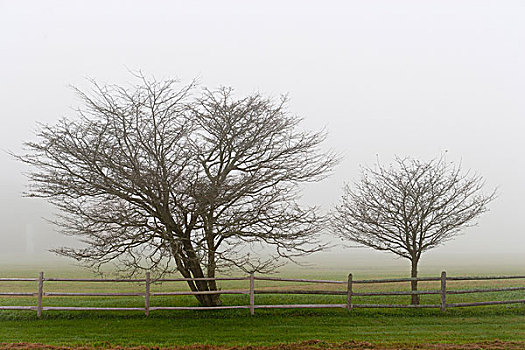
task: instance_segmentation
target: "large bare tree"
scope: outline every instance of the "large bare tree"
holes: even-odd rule
[[[300,119],[286,111],[286,98],[277,101],[255,94],[236,100],[231,89],[206,90],[195,98],[194,85],[182,86],[175,80],[157,81],[140,77],[140,84],[129,88],[93,83],[92,90],[87,93],[77,90],[83,104],[76,118],[65,119],[54,125],[42,125],[37,135],[38,140],[26,143],[27,153],[16,157],[32,166],[29,195],[47,199],[59,209],[57,224],[65,234],[81,237],[83,248],[58,248],[56,252],[83,262],[96,269],[108,263],[115,263],[130,274],[146,269],[153,269],[160,274],[177,271],[187,278],[215,277],[217,269],[236,267],[249,271],[265,271],[272,268],[276,257],[291,258],[319,250],[321,246],[315,237],[325,219],[314,207],[302,207],[297,202],[300,183],[322,180],[337,162],[335,154],[319,151],[326,133],[298,131]],[[218,290],[215,281],[200,280],[187,282],[192,291]],[[202,305],[216,305],[220,303],[219,295],[196,295]],[[254,253],[260,244],[275,248],[269,259]]]
[[[463,229],[474,224],[474,220],[487,209],[487,204],[495,198],[495,191],[485,195],[482,191],[484,183],[482,176],[461,171],[461,167],[453,165],[442,156],[427,162],[409,158],[396,158],[395,165],[385,166],[378,163],[373,167],[363,167],[361,179],[352,186],[345,186],[342,200],[333,213],[333,223],[338,234],[343,238],[377,250],[391,252],[411,261],[411,277],[418,277],[418,264],[423,253],[451,239]],[[419,296],[414,294],[412,298],[412,304],[419,304]],[[411,281],[412,291],[417,291],[417,281]]]

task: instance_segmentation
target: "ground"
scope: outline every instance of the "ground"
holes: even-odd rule
[[[227,349],[265,350],[326,349],[525,349],[525,304],[504,305],[450,309],[443,313],[436,309],[401,310],[397,309],[356,309],[349,312],[343,309],[256,310],[255,316],[250,316],[248,310],[194,311],[154,311],[147,317],[142,312],[48,311],[38,320],[34,311],[0,311],[0,349],[79,349],[83,348],[186,349],[218,350]],[[141,307],[145,304],[143,297],[98,298],[94,297],[46,297],[43,304],[50,306],[122,306]],[[44,291],[140,291],[145,286],[138,284],[62,283],[46,282]],[[302,303],[344,303],[344,296],[280,295],[256,295],[256,304]],[[525,290],[501,293],[450,295],[450,302],[484,300],[525,299]],[[504,281],[451,282],[449,287],[457,289],[502,286],[525,286],[525,279]],[[152,297],[152,305],[198,305],[192,296],[170,296],[166,297]],[[285,276],[344,280],[346,272],[332,270],[324,273],[304,273],[298,276],[296,271]],[[73,277],[90,276],[86,271],[57,268],[46,270],[46,277]],[[388,297],[356,297],[354,302],[397,303],[408,303],[408,296]],[[35,291],[35,282],[1,283],[0,291]],[[0,277],[34,277],[38,270],[0,269]],[[35,305],[35,298],[1,297],[0,305]],[[364,285],[359,290],[407,290],[408,284]],[[274,288],[288,289],[293,287],[291,283],[257,281],[255,289]],[[248,295],[223,295],[225,305],[246,305]],[[183,284],[166,283],[153,286],[153,291],[182,290],[186,288]],[[222,289],[246,288],[246,281],[222,283]],[[301,284],[293,289],[332,289],[338,287]],[[421,289],[438,289],[439,282],[429,282],[421,285]],[[353,274],[358,279],[377,277],[373,272]],[[436,303],[439,296],[424,295],[423,303]]]

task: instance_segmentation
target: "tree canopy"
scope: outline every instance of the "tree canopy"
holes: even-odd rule
[[[453,238],[465,228],[475,224],[475,219],[488,210],[486,205],[495,198],[495,192],[483,194],[484,179],[479,175],[462,171],[460,166],[456,166],[442,157],[428,161],[397,157],[393,166],[386,166],[378,163],[375,167],[363,167],[361,179],[352,185],[346,185],[340,205],[335,208],[332,220],[335,230],[340,237],[380,251],[387,251],[410,260],[412,265],[411,277],[417,277],[417,267],[423,253]],[[412,289],[417,291],[417,281],[413,281]],[[413,295],[412,302],[417,303],[417,295]]]
[[[325,219],[315,207],[305,207],[298,204],[299,184],[318,181],[328,175],[337,161],[336,154],[320,150],[326,132],[299,131],[301,119],[287,111],[287,98],[274,100],[257,93],[237,99],[230,87],[196,93],[195,84],[182,85],[176,80],[155,81],[140,77],[140,84],[127,88],[115,85],[100,85],[93,81],[92,90],[88,92],[76,90],[83,104],[76,118],[66,118],[54,125],[42,125],[37,135],[38,140],[26,143],[27,153],[16,157],[31,166],[29,195],[48,199],[59,211],[56,223],[65,234],[80,237],[85,246],[78,249],[65,247],[56,249],[59,254],[74,258],[96,268],[114,261],[130,274],[149,268],[161,273],[178,271],[185,277],[214,277],[217,269],[234,266],[249,271],[265,271],[273,267],[277,257],[291,258],[319,250],[321,246],[316,236]],[[189,287],[195,291],[217,290],[215,281],[189,281]],[[271,258],[254,257],[253,250],[260,244],[275,248]],[[220,302],[215,295],[198,295],[201,304],[214,305]]]

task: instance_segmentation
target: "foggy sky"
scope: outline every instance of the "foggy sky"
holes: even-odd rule
[[[482,216],[477,227],[466,230],[464,235],[423,256],[423,260],[443,264],[447,261],[490,263],[504,262],[524,266],[525,164],[525,3],[520,1],[260,1],[0,1],[0,179],[0,256],[15,261],[50,258],[49,248],[73,242],[71,238],[60,236],[42,217],[52,218],[53,209],[42,200],[21,197],[27,182],[22,173],[27,170],[4,151],[20,152],[22,143],[32,139],[38,123],[53,123],[63,116],[75,117],[72,108],[80,104],[68,85],[86,88],[88,76],[104,83],[134,83],[128,70],[139,70],[158,79],[177,77],[186,82],[195,77],[206,87],[233,86],[239,95],[258,91],[274,97],[287,92],[291,98],[290,111],[304,118],[304,127],[315,130],[325,127],[329,134],[326,147],[342,153],[344,160],[329,179],[305,188],[303,203],[320,205],[326,211],[339,201],[343,184],[358,179],[359,164],[372,165],[378,157],[382,163],[388,163],[397,155],[429,159],[446,152],[448,158],[486,177],[487,192],[498,185],[498,199],[490,204],[490,211]],[[348,264],[358,260],[387,262],[393,257],[363,249],[353,250],[338,248],[324,256],[345,258]]]

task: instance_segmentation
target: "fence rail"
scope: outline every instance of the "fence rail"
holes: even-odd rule
[[[199,278],[174,278],[151,280],[149,271],[143,279],[98,279],[44,278],[44,273],[40,272],[38,278],[0,278],[0,282],[37,282],[38,288],[36,292],[8,292],[0,291],[0,296],[15,297],[37,297],[37,306],[0,306],[0,310],[32,310],[37,312],[37,316],[41,317],[43,311],[59,310],[68,311],[140,311],[149,316],[150,311],[161,310],[205,310],[248,309],[253,316],[255,309],[293,308],[344,308],[350,311],[355,308],[438,308],[445,312],[447,308],[525,303],[525,299],[453,303],[447,303],[447,295],[451,295],[475,293],[484,293],[525,291],[525,286],[500,288],[481,288],[452,290],[447,288],[447,281],[505,280],[518,279],[525,279],[525,275],[517,276],[486,276],[464,277],[447,277],[446,272],[442,272],[440,277],[398,278],[362,280],[354,280],[352,274],[348,275],[347,281],[284,278],[257,276],[253,274],[243,277]],[[208,295],[215,294],[228,294],[249,295],[249,305],[211,306],[192,307],[188,306],[150,306],[150,298],[157,296]],[[144,297],[144,307],[92,307],[60,306],[43,306],[43,297],[81,296],[98,297],[137,296]],[[144,283],[144,292],[102,293],[72,292],[44,292],[44,282],[115,282]],[[151,284],[158,282],[184,282],[186,281],[249,281],[249,289],[193,291],[151,292]],[[263,305],[255,303],[255,295],[265,295],[263,294],[332,295],[346,296],[346,303],[322,304],[295,304]],[[404,296],[407,295],[440,295],[440,304],[387,304],[355,303],[353,298],[365,296]],[[354,285],[411,282],[413,281],[424,282],[440,282],[440,289],[432,290],[400,291],[354,292]],[[347,290],[261,289],[255,289],[255,281],[289,282],[345,285]]]

